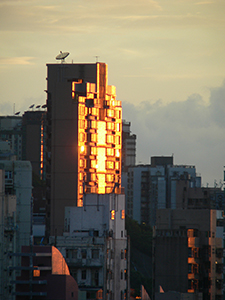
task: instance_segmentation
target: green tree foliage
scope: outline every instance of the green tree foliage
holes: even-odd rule
[[[138,224],[138,222],[126,216],[126,227],[127,233],[130,237],[130,252],[131,266],[130,278],[131,288],[135,290],[134,296],[140,296],[140,288],[142,284],[150,296],[152,289],[152,279],[148,276],[144,274],[141,264],[140,256],[141,254],[146,255],[150,258],[152,254],[152,228],[145,224]],[[146,267],[151,272],[152,264],[146,261]],[[148,261],[152,261],[149,258]]]
[[[152,228],[149,226],[145,224],[138,224],[138,222],[126,216],[126,229],[129,236],[130,236],[131,245],[132,249],[133,247],[145,254],[149,256],[151,255],[152,251]]]

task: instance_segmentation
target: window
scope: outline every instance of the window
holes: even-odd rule
[[[96,168],[96,160],[91,160],[91,168]]]
[[[107,148],[107,156],[114,156],[114,149],[110,148]]]
[[[120,145],[120,136],[116,136],[115,139],[115,143],[118,145]]]
[[[114,169],[114,162],[112,161],[107,161],[106,163],[107,169]]]
[[[113,182],[114,180],[114,175],[110,174],[107,174],[106,177],[106,181],[109,182]]]
[[[121,237],[123,237],[123,231],[121,231]]]
[[[98,286],[99,284],[99,271],[97,270],[93,270],[91,271],[92,281],[92,285],[94,286]]]
[[[82,250],[81,252],[82,256],[82,259],[86,259],[87,254],[86,250]]]
[[[192,273],[192,264],[188,264],[188,273]]]
[[[82,270],[81,274],[81,278],[82,280],[86,280],[86,270]]]
[[[125,258],[124,257],[124,252],[125,251],[121,250],[121,259]]]
[[[188,249],[188,257],[193,257],[192,250],[192,248],[190,246]]]
[[[97,127],[97,122],[93,120],[91,122],[91,128],[95,128],[94,129]]]
[[[112,135],[107,135],[107,143],[114,143],[114,136]]]
[[[107,116],[110,117],[114,117],[114,110],[108,109],[107,112]]]
[[[120,166],[120,163],[119,162],[115,162],[115,169],[118,170],[119,170]]]
[[[97,155],[97,148],[95,147],[91,147],[91,155]]]
[[[79,108],[79,114],[84,115],[85,113],[85,109],[84,105],[80,105]]]
[[[77,256],[77,249],[73,249],[72,252],[72,258],[75,258],[76,260]]]
[[[111,210],[111,220],[115,220],[115,210]]]
[[[121,281],[123,278],[123,271],[121,269]]]
[[[92,258],[94,259],[98,259],[99,257],[99,249],[92,249]]]

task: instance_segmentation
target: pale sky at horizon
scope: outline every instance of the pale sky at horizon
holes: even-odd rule
[[[197,171],[203,176],[203,185],[208,182],[212,187],[214,180],[222,179],[223,166],[225,165],[224,154],[225,143],[224,139],[225,65],[224,55],[225,51],[225,0],[193,0],[122,0],[118,1],[88,0],[0,0],[0,36],[1,40],[0,63],[0,115],[12,115],[14,102],[17,111],[25,112],[31,104],[44,104],[46,99],[46,63],[54,63],[59,50],[71,52],[66,62],[95,62],[95,55],[99,56],[99,60],[108,64],[109,83],[117,87],[117,99],[123,102],[123,117],[132,122],[132,131],[138,135],[137,154],[137,162],[148,163],[150,156],[175,154],[175,163],[196,165]]]

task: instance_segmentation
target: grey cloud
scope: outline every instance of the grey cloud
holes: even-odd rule
[[[225,91],[225,83],[220,87],[211,89],[210,105],[206,105],[202,98],[199,94],[193,94],[185,102],[172,102],[164,105],[160,99],[154,103],[146,101],[136,106],[127,102],[123,102],[123,118],[132,123],[132,132],[137,134],[137,162],[141,162],[149,163],[149,157],[153,155],[170,155],[175,152],[175,159],[181,164],[194,164],[207,182],[212,182],[215,178],[219,180],[222,176],[222,167],[225,159],[224,152],[225,143],[224,138],[224,129],[225,123],[224,119],[225,109],[224,101]]]
[[[210,104],[210,110],[211,116],[215,123],[219,125],[217,126],[225,127],[225,84],[225,79],[221,87],[213,88],[211,89]]]

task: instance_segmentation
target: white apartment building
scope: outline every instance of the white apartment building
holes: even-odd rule
[[[65,212],[65,230],[63,236],[51,237],[50,242],[56,246],[61,252],[65,258],[70,269],[71,275],[75,277],[80,290],[86,291],[86,299],[94,299],[100,297],[97,299],[129,299],[129,249],[125,225],[125,196],[116,194],[86,194],[84,200],[84,207],[66,207]]]

